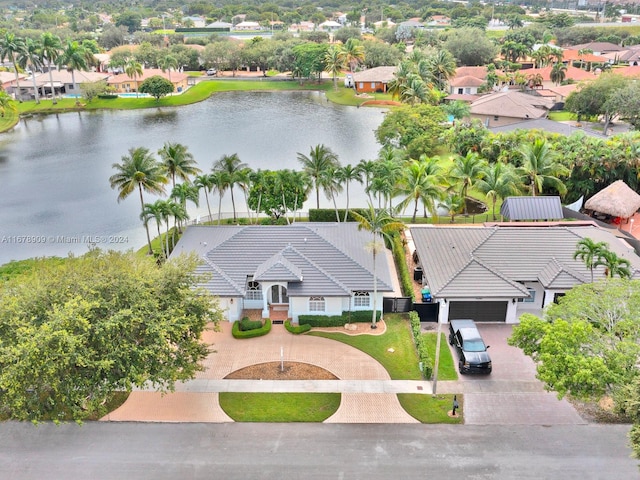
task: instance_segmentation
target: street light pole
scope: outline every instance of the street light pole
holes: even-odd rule
[[[438,323],[436,345],[436,350],[435,355],[433,376],[432,389],[432,395],[436,396],[437,390],[437,383],[438,375],[439,361],[441,341],[441,323],[438,318]]]

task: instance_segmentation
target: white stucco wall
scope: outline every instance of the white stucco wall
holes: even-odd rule
[[[325,312],[309,312],[309,297],[290,297],[290,311],[294,323],[298,323],[298,315],[341,315],[343,310],[343,300],[349,301],[348,298],[342,297],[325,297]]]
[[[239,320],[242,312],[242,303],[243,303],[241,298],[218,298],[220,308],[225,314],[226,319],[231,322]]]

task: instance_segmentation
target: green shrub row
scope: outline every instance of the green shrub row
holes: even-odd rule
[[[284,324],[286,330],[291,333],[294,334],[302,334],[308,332],[312,327],[308,324],[306,324],[292,325],[291,320],[286,320]]]
[[[409,315],[411,327],[419,359],[423,367],[422,371],[424,379],[431,379],[433,374],[433,360],[422,335],[419,316],[416,311],[410,311]]]
[[[309,222],[336,222],[336,209],[309,209]],[[366,215],[366,210],[362,209],[349,209],[349,213],[347,217],[347,221],[352,222],[356,221],[350,213],[354,211],[362,215]],[[345,209],[338,209],[338,213],[341,221],[344,219]]]
[[[360,311],[343,311],[341,315],[336,315],[332,316],[326,315],[300,315],[298,319],[300,325],[309,325],[312,327],[330,327],[343,326],[347,323],[363,323],[371,321],[372,317],[372,310],[364,310]],[[377,320],[380,320],[380,312],[377,312]]]
[[[407,264],[405,254],[405,247],[400,234],[395,234],[393,237],[393,253],[397,271],[399,276],[402,291],[404,296],[409,297],[415,302],[415,296],[412,279]]]
[[[271,319],[266,319],[263,326],[261,328],[245,331],[240,331],[240,322],[234,322],[232,329],[232,334],[234,338],[240,339],[253,338],[265,335],[270,332],[272,325]]]
[[[259,320],[251,320],[247,317],[244,317],[239,323],[239,327],[240,331],[248,331],[257,329],[262,328],[263,324],[263,322]]]

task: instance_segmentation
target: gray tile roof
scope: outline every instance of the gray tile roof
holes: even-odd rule
[[[220,296],[245,296],[247,276],[257,275],[272,279],[282,274],[291,278],[301,276],[303,280],[289,284],[288,292],[290,296],[322,295],[327,296],[343,296],[358,290],[369,291],[373,290],[372,257],[366,247],[372,240],[371,234],[365,231],[358,231],[356,223],[337,224],[327,223],[297,223],[285,226],[190,226],[183,235],[171,256],[194,251],[205,260],[198,269],[198,273],[207,274],[209,279],[202,285],[213,293]],[[376,266],[379,292],[393,291],[386,255],[377,255]]]
[[[538,281],[547,288],[558,289],[567,289],[590,280],[590,273],[582,261],[573,257],[579,240],[586,238],[607,242],[611,250],[630,261],[637,276],[640,269],[640,259],[629,245],[608,232],[593,226],[570,227],[566,226],[497,226],[493,227],[412,227],[411,232],[422,267],[425,280],[429,285],[434,298],[511,298],[526,297],[526,289],[520,289],[521,282]],[[594,270],[595,278],[603,278],[603,269]]]
[[[560,197],[556,196],[539,196],[535,197],[527,196],[522,196],[518,197],[507,197],[504,201],[500,210],[500,214],[507,219],[512,220],[555,220],[564,218]]]
[[[298,282],[303,280],[302,270],[285,258],[283,254],[287,249],[292,250],[292,248],[289,244],[283,251],[274,255],[258,266],[253,276],[255,281],[277,281]]]

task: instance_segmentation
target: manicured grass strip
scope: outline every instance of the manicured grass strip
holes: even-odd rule
[[[340,405],[341,397],[340,393],[239,393],[221,392],[219,396],[220,405],[227,415],[237,422],[322,422],[335,413]]]
[[[14,127],[18,123],[19,119],[18,114],[11,112],[7,110],[4,115],[0,117],[0,132],[6,131]]]
[[[313,331],[307,334],[336,340],[352,346],[368,354],[382,364],[392,379],[421,380],[422,376],[419,367],[418,359],[408,321],[404,315],[396,314],[387,314],[385,318],[387,329],[384,335],[364,335],[352,336],[340,333],[336,333]],[[393,348],[393,352],[388,351]]]
[[[438,373],[438,380],[457,380],[458,378],[457,372],[453,360],[450,349],[448,348],[447,337],[446,333],[441,333],[441,346]],[[427,342],[428,347],[430,352],[432,352],[432,357],[435,358],[436,345],[437,341],[437,334],[435,333],[424,333],[423,336]]]
[[[422,423],[429,424],[459,424],[463,423],[463,396],[458,393],[457,398],[460,409],[457,411],[458,417],[449,417],[448,412],[452,410],[453,400],[453,395],[449,394],[432,396],[427,394],[398,394],[399,401],[405,411]]]
[[[564,121],[575,120],[577,119],[577,115],[571,112],[565,111],[555,111],[553,112],[549,112],[548,117],[550,120],[557,121]]]

